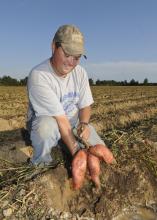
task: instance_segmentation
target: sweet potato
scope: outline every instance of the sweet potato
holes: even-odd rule
[[[84,150],[79,150],[79,151],[74,158],[72,162],[72,174],[73,188],[76,189],[80,189],[82,187],[85,177],[87,166],[87,152]]]
[[[100,162],[99,158],[89,153],[88,154],[87,160],[87,164],[89,172],[89,173],[93,182],[94,182],[96,187],[99,188],[100,188],[100,181],[99,177],[100,173]]]
[[[89,152],[94,155],[98,157],[100,159],[104,160],[107,164],[116,163],[116,161],[111,151],[105,146],[101,144],[96,144],[95,146],[91,146],[89,149]]]

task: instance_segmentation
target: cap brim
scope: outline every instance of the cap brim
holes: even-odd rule
[[[78,45],[80,44],[73,44],[71,43],[70,45],[65,43],[61,43],[62,46],[64,51],[68,54],[73,56],[82,55],[86,56],[85,53],[84,48],[82,44]]]

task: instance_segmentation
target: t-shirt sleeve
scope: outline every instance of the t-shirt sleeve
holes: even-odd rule
[[[80,109],[91,105],[94,102],[91,91],[88,78],[87,74],[85,70],[83,70],[83,78],[81,79],[80,88],[80,97],[78,105]]]
[[[30,101],[35,112],[35,115],[38,116],[45,115],[50,116],[54,116],[61,115],[65,114],[65,113],[62,106],[53,90],[48,87],[50,86],[38,85],[34,85],[29,88],[29,92],[28,93]]]

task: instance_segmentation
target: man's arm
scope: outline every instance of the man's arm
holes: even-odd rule
[[[80,122],[84,122],[88,123],[90,119],[91,115],[91,106],[88,106],[79,110],[79,120]]]
[[[68,119],[65,115],[61,115],[59,116],[54,116],[54,117],[56,120],[58,124],[59,129],[61,134],[61,137],[64,142],[67,146],[71,154],[74,155],[78,149],[78,144],[72,131],[72,129],[70,123]]]
[[[78,135],[82,138],[86,140],[89,138],[90,132],[88,125],[91,115],[91,108],[92,107],[88,106],[87,107],[80,109],[79,114],[79,120],[80,122],[78,126]]]

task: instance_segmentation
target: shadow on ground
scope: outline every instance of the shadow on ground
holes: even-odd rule
[[[33,150],[30,138],[30,135],[28,131],[24,128],[20,128],[20,129],[11,130],[7,131],[1,131],[0,134],[0,157],[6,160],[16,163],[25,162],[29,161],[30,157],[32,156]],[[67,170],[69,178],[71,175],[71,162],[72,158],[65,144],[60,140],[57,146],[52,148],[52,157],[54,160],[64,164],[64,165]]]

